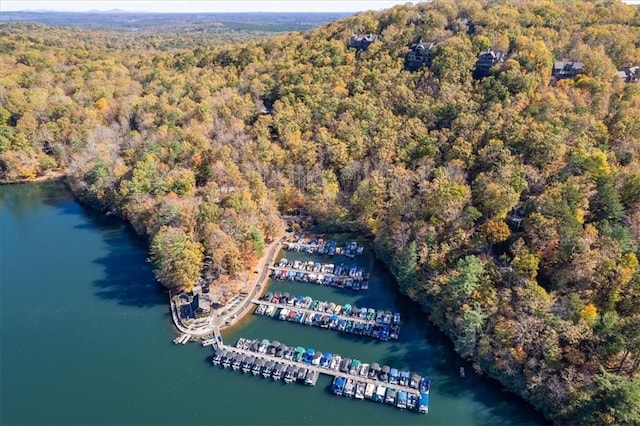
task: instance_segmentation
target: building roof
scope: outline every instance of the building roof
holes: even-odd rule
[[[414,52],[425,51],[430,51],[435,46],[435,42],[429,42],[431,41],[423,42],[425,41],[421,41],[412,45],[411,44],[411,48]]]
[[[372,42],[377,40],[378,36],[375,34],[370,33],[368,34],[355,34],[351,37],[351,41],[356,42]]]
[[[585,65],[581,62],[576,61],[572,60],[562,60],[560,61],[555,61],[554,64],[554,70],[573,70],[582,71]]]
[[[616,73],[616,77],[622,78],[629,82],[634,82],[640,80],[640,66],[636,66],[632,67],[625,67],[621,70]]]

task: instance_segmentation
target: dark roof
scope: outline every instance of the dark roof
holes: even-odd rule
[[[635,66],[633,67],[624,67],[622,70],[618,71],[616,75],[617,77],[625,79],[626,82],[640,82],[640,66]]]
[[[505,58],[504,52],[500,51],[494,51],[490,49],[486,50],[488,51],[481,52],[478,56],[478,62],[491,62],[491,64],[495,64],[497,62],[504,61],[504,56]]]

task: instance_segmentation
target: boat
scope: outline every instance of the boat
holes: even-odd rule
[[[315,350],[312,348],[308,348],[305,353],[303,357],[302,362],[305,364],[311,364],[312,361],[315,354]]]
[[[419,413],[428,413],[429,407],[429,394],[424,392],[421,392],[419,401],[418,408]]]
[[[396,400],[396,406],[401,409],[406,409],[407,407],[407,392],[405,391],[400,391],[397,393]]]
[[[349,368],[349,374],[353,375],[357,375],[359,371],[360,363],[360,361],[356,359],[353,359]]]
[[[372,383],[367,383],[364,395],[366,399],[372,399],[376,388],[376,385]]]
[[[399,383],[400,385],[405,387],[409,386],[410,378],[410,372],[408,371],[401,371],[400,374],[400,378]]]
[[[280,380],[285,369],[285,364],[280,362],[277,362],[274,367],[272,375],[273,380],[275,381]]]
[[[343,394],[346,381],[346,378],[342,376],[336,376],[334,379],[332,386],[332,392],[337,395],[341,395]]]
[[[296,367],[292,365],[289,365],[286,369],[285,373],[284,378],[285,383],[290,383],[296,380],[297,377],[296,372]]]
[[[296,347],[293,357],[293,361],[297,362],[301,362],[305,353],[305,348],[304,348],[300,346]]]
[[[417,410],[420,396],[421,395],[410,392],[408,395],[407,400],[407,408],[413,410]]]
[[[332,358],[328,368],[335,371],[339,369],[340,364],[342,360],[341,356],[339,355],[334,355]]]
[[[262,370],[262,373],[263,377],[267,378],[270,376],[271,376],[275,363],[274,361],[267,361],[264,366]]]
[[[368,375],[370,364],[366,363],[362,363],[364,364],[361,364],[358,373],[358,375],[362,377],[368,377]]]
[[[364,399],[364,395],[366,386],[364,382],[360,381],[359,380],[356,384],[355,394],[354,395],[355,399],[360,399],[360,400]]]
[[[422,376],[419,375],[414,373],[411,377],[410,384],[409,382],[409,387],[416,389],[419,389],[420,384],[422,380]]]
[[[213,355],[212,360],[213,365],[220,365],[223,353],[220,351],[218,351]]]
[[[376,402],[384,402],[386,391],[386,387],[382,385],[378,385],[378,386],[375,393],[372,399]]]
[[[244,359],[244,355],[243,355],[239,353],[234,356],[232,364],[232,369],[235,371],[239,369],[241,364]]]
[[[400,324],[400,314],[399,312],[395,312],[393,315],[392,323],[395,324]]]
[[[389,377],[390,367],[386,365],[384,365],[381,369],[379,374],[378,376],[379,380],[386,382],[387,382]]]
[[[258,346],[258,348],[257,352],[260,353],[266,353],[268,347],[270,342],[269,341],[268,339],[263,339]]]
[[[372,363],[369,371],[368,378],[371,379],[377,379],[378,376],[381,368],[380,367],[378,363]]]
[[[352,378],[348,378],[345,385],[343,395],[347,397],[351,397],[354,395],[355,391],[355,382]]]
[[[344,373],[347,373],[349,370],[351,365],[352,359],[348,358],[346,358],[341,361],[341,362],[339,370]]]
[[[318,373],[315,371],[310,369],[307,373],[307,374],[305,378],[305,384],[311,386],[315,386],[316,383],[318,378]]]
[[[465,378],[466,376],[465,369],[464,367],[460,367],[460,376],[461,378]]]
[[[228,351],[225,351],[222,357],[222,364],[223,368],[227,368],[231,365],[233,354],[233,353]]]
[[[322,358],[324,353],[317,351],[312,359],[311,364],[311,365],[318,366],[320,365],[320,361]]]
[[[305,378],[307,374],[307,369],[303,367],[299,367],[297,371],[296,376],[297,380],[300,381],[304,382]]]
[[[429,377],[423,377],[421,381],[420,380],[419,391],[422,393],[426,393],[428,394],[430,390],[430,381]]]
[[[242,362],[241,364],[241,368],[243,372],[243,373],[247,373],[250,371],[252,366],[255,361],[255,357],[251,356],[247,356]]]
[[[237,349],[238,348],[242,348],[243,347],[246,340],[245,338],[239,338],[239,339],[236,344]]]
[[[330,353],[325,353],[322,357],[320,361],[320,366],[324,368],[328,368],[332,359],[332,354]]]
[[[399,373],[397,369],[396,368],[392,368],[390,369],[389,378],[389,383],[392,384],[398,384],[399,382]]]
[[[254,362],[251,372],[253,375],[257,375],[261,373],[260,372],[266,361],[263,359],[259,358]]]
[[[395,404],[396,396],[396,390],[390,387],[390,388],[387,389],[385,400],[385,403],[390,404]]]

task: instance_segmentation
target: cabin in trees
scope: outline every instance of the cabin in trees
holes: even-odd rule
[[[425,42],[421,41],[410,46],[410,50],[405,59],[405,68],[410,71],[415,71],[424,66],[429,67],[431,66],[433,58],[433,49],[436,43],[432,42]]]
[[[557,80],[570,78],[574,78],[578,75],[584,73],[584,63],[572,60],[562,60],[560,61],[555,61],[554,66],[552,72],[552,76]]]
[[[627,83],[640,83],[640,66],[635,66],[633,67],[625,67],[616,74],[616,76],[622,79]]]
[[[368,33],[370,34],[354,34],[350,39],[348,45],[351,48],[353,48],[359,51],[363,51],[368,49],[369,45],[377,40],[378,36],[374,34]]]
[[[479,79],[488,76],[491,69],[494,65],[504,62],[505,58],[504,52],[500,51],[494,51],[490,49],[486,51],[479,53],[474,74],[474,78]]]

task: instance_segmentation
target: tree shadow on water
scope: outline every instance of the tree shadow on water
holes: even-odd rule
[[[85,228],[93,228],[99,230],[106,249],[104,256],[93,261],[104,268],[104,278],[95,280],[93,284],[97,289],[97,295],[103,299],[117,301],[119,304],[138,307],[150,307],[167,303],[166,291],[159,285],[154,276],[151,265],[146,260],[148,248],[147,243],[135,233],[131,227],[120,219],[113,217],[108,217],[100,213],[84,208],[85,212],[90,218],[89,223],[79,226]]]

